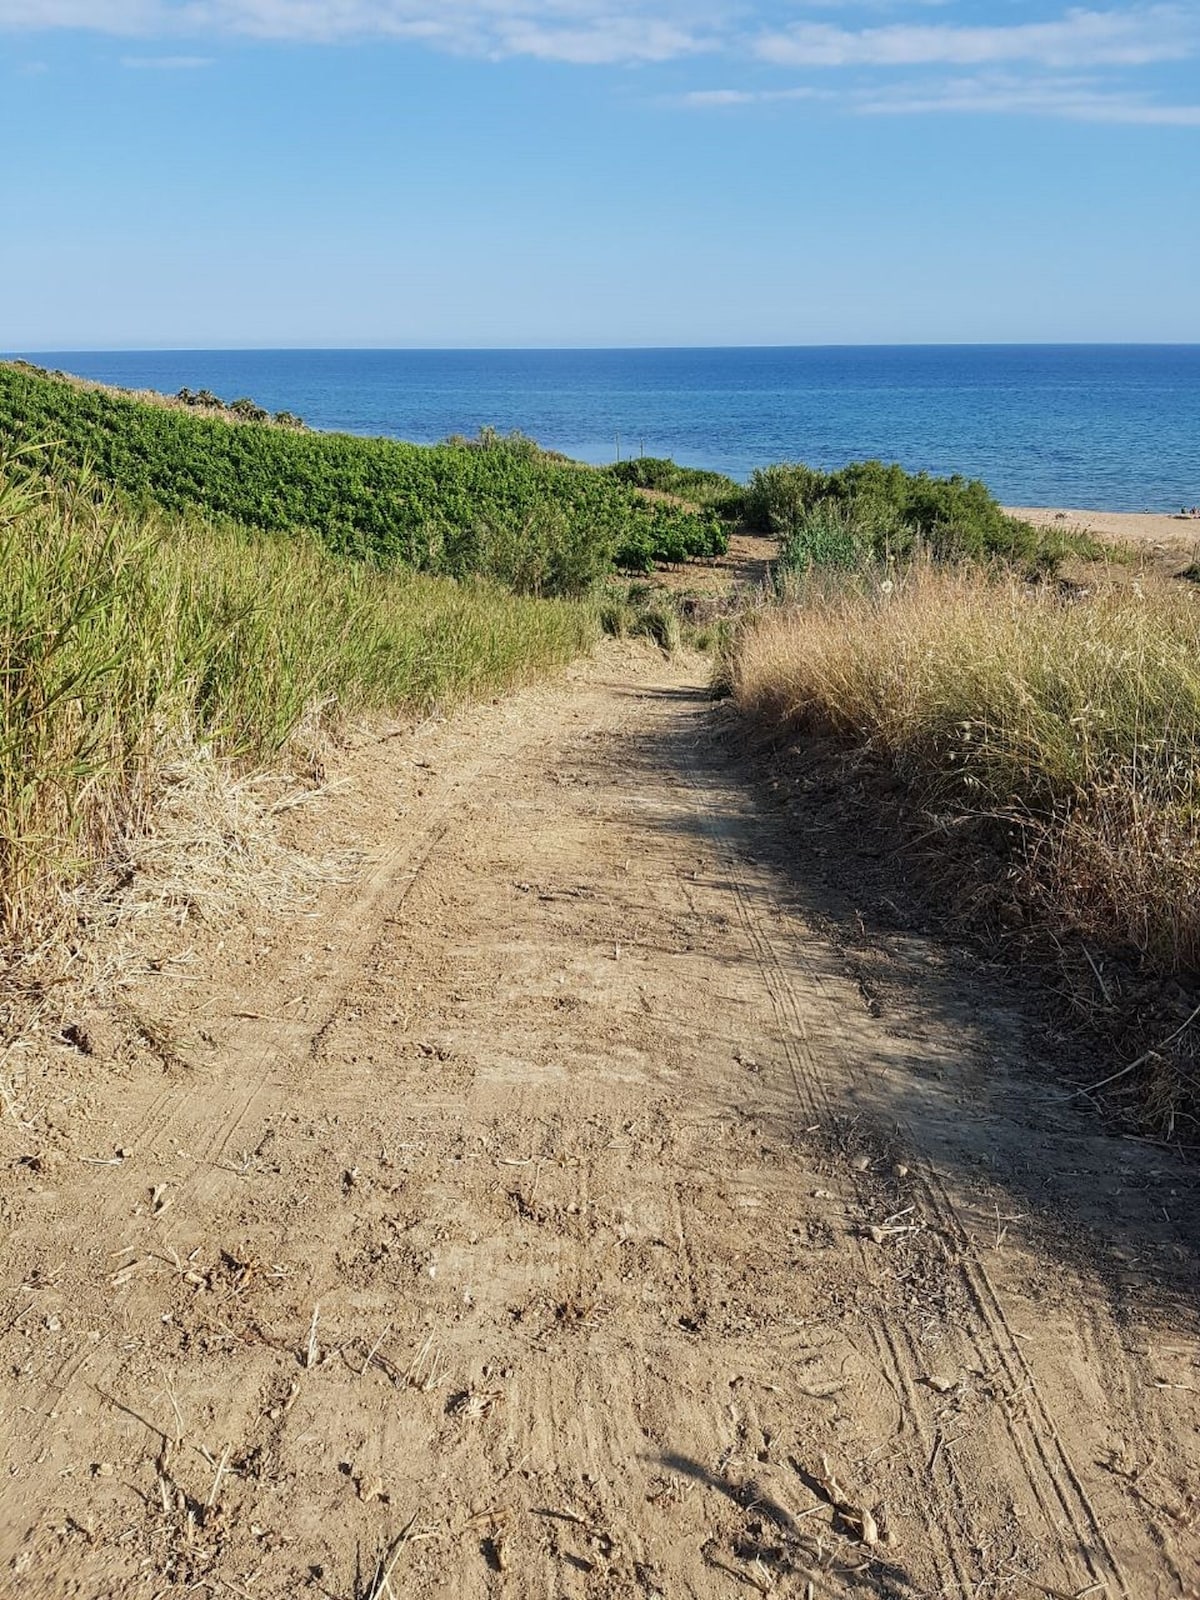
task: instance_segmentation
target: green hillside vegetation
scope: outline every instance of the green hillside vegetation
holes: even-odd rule
[[[118,840],[141,827],[177,763],[202,746],[251,770],[273,757],[316,703],[327,721],[373,709],[418,713],[470,696],[496,692],[579,655],[597,635],[594,607],[577,601],[522,598],[486,580],[451,581],[339,558],[311,535],[270,535],[188,517],[136,513],[88,474],[56,485],[44,476],[44,452],[0,462],[0,941],[30,940],[59,903],[61,886],[108,857]]]
[[[20,363],[0,364],[0,438],[16,443],[53,441],[59,462],[74,471],[89,463],[135,507],[202,513],[275,533],[315,532],[330,551],[442,576],[483,575],[526,594],[581,595],[613,567],[645,573],[658,561],[675,562],[721,553],[727,546],[727,528],[716,514],[671,502],[655,502],[607,473],[552,458],[525,439],[486,434],[477,441],[426,447],[389,440],[320,433],[255,422],[199,413],[182,404],[160,405],[59,378]]]
[[[725,520],[740,520],[745,509],[746,489],[730,477],[717,472],[683,466],[670,459],[645,456],[613,463],[602,470],[620,482],[640,489],[668,495],[715,512]]]
[[[1086,535],[1039,528],[1007,514],[982,482],[958,476],[946,478],[907,473],[898,465],[871,460],[826,473],[801,464],[780,464],[756,471],[745,494],[744,511],[748,526],[780,540],[780,565],[785,573],[816,567],[855,569],[881,561],[906,562],[919,555],[945,560],[1017,562],[1040,570],[1052,570],[1069,554],[1094,559],[1102,548]]]

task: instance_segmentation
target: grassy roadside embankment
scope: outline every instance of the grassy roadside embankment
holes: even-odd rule
[[[54,918],[64,887],[101,861],[151,814],[167,775],[189,751],[208,750],[249,770],[275,756],[315,704],[328,721],[369,710],[420,713],[462,697],[496,691],[572,658],[588,647],[598,632],[594,607],[583,601],[521,597],[486,579],[454,581],[338,558],[311,535],[268,536],[202,520],[131,511],[89,474],[52,482],[42,475],[44,452],[0,463],[0,939],[9,948],[34,940]]]
[[[836,574],[811,569],[739,632],[728,666],[735,701],[746,717],[803,760],[806,739],[832,743],[857,770],[882,769],[909,803],[917,824],[906,841],[948,898],[960,900],[970,887],[971,920],[997,939],[1031,944],[1094,982],[1084,1004],[1095,1036],[1130,1053],[1095,1075],[1095,1087],[1128,1108],[1132,1097],[1159,1132],[1195,1135],[1199,1124],[1192,989],[1200,968],[1200,599],[1189,584],[1098,581],[1089,593],[1030,583],[1018,571],[922,562]]]
[[[10,950],[35,942],[69,886],[147,824],[164,783],[190,748],[252,773],[279,752],[315,704],[329,720],[372,709],[410,714],[513,684],[585,650],[601,630],[647,632],[667,649],[678,641],[679,618],[668,606],[630,597],[614,575],[722,553],[737,503],[713,511],[709,502],[738,488],[727,480],[651,462],[648,471],[686,477],[691,499],[646,494],[641,471],[592,469],[543,452],[530,439],[484,434],[435,447],[308,432],[289,415],[272,421],[248,401],[224,407],[214,396],[136,396],[17,363],[0,364],[0,557],[0,653],[0,937]]]

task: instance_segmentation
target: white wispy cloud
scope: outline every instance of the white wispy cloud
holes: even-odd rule
[[[928,85],[897,85],[874,91],[858,92],[849,100],[853,110],[862,115],[986,114],[1047,116],[1076,121],[1158,126],[1200,126],[1200,104],[1157,103],[1135,93],[1117,90],[1077,78],[1027,80],[990,75],[951,79]]]
[[[0,28],[38,30],[75,29],[134,35],[153,32],[163,22],[163,7],[159,0],[0,0]]]
[[[84,29],[134,37],[237,37],[319,43],[368,38],[409,39],[449,51],[499,56],[521,55],[587,65],[667,61],[716,47],[715,21],[722,15],[720,0],[711,5],[677,0],[614,0],[598,5],[581,0],[0,0],[0,29]]]
[[[1187,59],[1200,43],[1200,16],[1192,9],[1169,5],[1104,10],[1071,9],[1058,19],[1005,25],[963,25],[948,23],[899,23],[855,29],[824,22],[798,22],[782,30],[762,32],[753,43],[756,56],[772,65],[815,67],[888,67],[942,64],[964,66],[1021,61],[1043,67],[1132,66]]]
[[[1085,78],[1043,76],[1032,80],[1001,74],[985,74],[915,83],[905,82],[868,88],[857,86],[842,90],[820,89],[808,85],[782,89],[721,89],[693,91],[676,97],[675,104],[698,110],[732,108],[799,100],[832,101],[850,115],[886,117],[947,114],[1040,116],[1082,122],[1153,126],[1200,127],[1200,104],[1156,102],[1143,95]]]
[[[121,59],[122,67],[133,70],[181,71],[199,70],[215,65],[212,57],[174,55],[172,56],[126,56]]]
[[[1035,21],[957,22],[950,15],[960,0],[0,0],[0,31],[87,30],[121,37],[148,47],[126,64],[164,68],[200,65],[214,42],[231,39],[282,40],[319,44],[368,39],[407,41],[445,52],[501,59],[517,56],[586,66],[655,64],[706,56],[723,61],[725,86],[683,94],[675,103],[700,108],[819,98],[814,88],[761,83],[737,88],[733,65],[753,63],[759,77],[802,72],[839,85],[852,76],[858,85],[836,96],[866,111],[1020,110],[1095,119],[1191,124],[1191,106],[1159,104],[1135,91],[1140,76],[1160,65],[1182,62],[1200,53],[1200,0],[1122,0],[1073,7]],[[949,76],[914,89],[880,87],[900,72],[950,73],[1019,71],[1026,81],[992,86],[985,104],[965,104],[980,84]],[[1072,95],[1046,79],[1051,74],[1104,71],[1119,81]],[[1011,7],[997,4],[997,16],[1012,16]]]
[[[672,23],[648,20],[610,18],[595,24],[575,27],[559,27],[521,21],[499,24],[496,29],[498,53],[518,55],[585,65],[610,64],[629,61],[662,62],[715,47],[713,42]]]
[[[744,90],[729,88],[691,91],[677,97],[676,104],[700,109],[743,106],[749,104],[837,98],[831,91],[808,86],[779,89]]]

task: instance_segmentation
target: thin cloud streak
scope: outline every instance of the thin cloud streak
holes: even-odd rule
[[[856,96],[853,108],[857,114],[878,116],[946,114],[979,114],[1041,116],[1083,122],[1154,126],[1200,126],[1200,105],[1155,103],[1135,95],[1099,88],[1078,80],[1030,82],[969,77],[922,88],[902,88]]]
[[[128,56],[121,59],[121,67],[131,70],[174,71],[189,71],[205,69],[215,64],[213,58],[193,56],[172,56],[158,57]]]
[[[664,62],[713,48],[711,44],[672,24],[631,21],[617,20],[589,27],[557,28],[527,23],[505,24],[500,27],[496,54],[525,56],[580,65],[602,65],[636,61],[645,63]]]
[[[1010,76],[989,74],[922,84],[903,84],[874,89],[854,88],[839,92],[805,85],[784,89],[721,89],[693,91],[674,98],[675,105],[700,111],[815,99],[837,102],[847,114],[872,117],[954,114],[1039,116],[1081,122],[1170,127],[1200,127],[1200,105],[1156,103],[1138,95],[1108,88],[1089,78],[1047,78],[1030,81]]]
[[[612,0],[600,7],[585,0],[431,0],[187,0],[177,5],[165,0],[0,0],[0,30],[76,29],[134,37],[236,37],[321,44],[372,38],[409,40],[454,53],[504,57],[519,55],[582,65],[653,63],[682,58],[717,46],[720,11],[675,0]]]
[[[0,0],[0,29],[38,31],[71,29],[134,36],[169,31],[169,13],[165,13],[161,0]]]
[[[833,92],[807,86],[776,90],[740,90],[732,88],[690,91],[676,98],[673,103],[687,107],[701,109],[744,106],[751,104],[805,100],[828,100],[836,97]]]
[[[854,30],[827,23],[797,23],[785,30],[759,35],[753,51],[762,61],[778,66],[837,67],[941,65],[974,65],[1022,61],[1045,67],[1134,66],[1187,59],[1200,43],[1200,21],[1172,4],[1121,11],[1071,10],[1056,21],[990,26],[900,23]]]

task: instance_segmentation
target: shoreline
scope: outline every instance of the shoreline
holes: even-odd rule
[[[1200,517],[1182,516],[1178,513],[1124,512],[1087,510],[1062,506],[1037,507],[1005,505],[1003,509],[1009,514],[1040,527],[1059,526],[1088,532],[1106,540],[1122,543],[1147,554],[1187,559],[1195,556],[1200,547]]]

